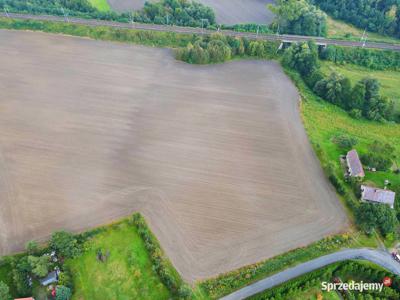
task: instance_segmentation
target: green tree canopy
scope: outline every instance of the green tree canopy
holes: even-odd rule
[[[2,281],[0,281],[0,299],[3,300],[11,300],[12,298],[10,294],[9,287]]]
[[[53,234],[50,241],[50,247],[56,251],[57,255],[61,256],[62,257],[69,258],[74,257],[78,255],[80,251],[80,248],[73,234],[65,231],[60,231],[53,233]]]
[[[45,277],[48,273],[51,264],[50,262],[50,258],[48,255],[44,255],[39,257],[33,256],[28,256],[28,261],[31,267],[32,271],[33,274],[39,277]]]

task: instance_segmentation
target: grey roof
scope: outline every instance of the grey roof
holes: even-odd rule
[[[52,271],[54,272],[50,272],[45,278],[39,280],[41,285],[44,286],[46,286],[50,284],[58,281],[57,277],[57,273],[56,271]]]
[[[351,176],[358,177],[364,177],[365,175],[362,165],[357,152],[355,149],[353,149],[347,153],[346,158],[349,170]]]
[[[362,185],[361,187],[362,193],[362,200],[370,201],[384,204],[388,204],[389,206],[393,208],[394,206],[395,196],[395,192],[388,190],[371,187]]]

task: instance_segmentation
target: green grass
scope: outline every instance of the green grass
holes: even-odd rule
[[[6,283],[10,290],[10,292],[12,295],[13,296],[17,296],[15,293],[15,289],[12,278],[12,267],[10,263],[6,262],[0,262],[0,281]]]
[[[389,71],[391,70],[381,71],[373,70],[363,67],[352,65],[338,65],[324,60],[321,64],[321,70],[324,74],[329,75],[333,70],[349,78],[353,85],[358,81],[366,77],[372,77],[378,79],[381,85],[381,94],[387,97],[395,102],[396,108],[400,112],[400,71]]]
[[[342,39],[359,41],[363,35],[363,30],[345,22],[328,17],[327,24],[328,28],[327,38]],[[366,32],[367,39],[367,43],[369,41],[391,43],[400,43],[400,39],[392,38],[394,37],[384,36],[377,33]]]
[[[110,11],[111,9],[107,1],[108,0],[89,0],[90,4],[94,7],[100,11],[105,12]]]
[[[169,299],[171,296],[168,290],[161,282],[157,274],[153,271],[151,262],[142,239],[138,234],[136,228],[125,221],[122,223],[109,227],[103,232],[96,235],[84,245],[87,249],[82,256],[65,262],[73,274],[74,286],[74,290],[73,299],[81,300],[112,299],[124,300],[133,299]],[[98,249],[105,251],[110,251],[110,255],[107,261],[103,263],[97,260],[96,254]]]
[[[332,141],[333,137],[339,134],[344,134],[355,137],[359,142],[355,147],[360,154],[368,152],[368,145],[377,140],[383,143],[390,143],[395,149],[395,154],[397,158],[396,164],[400,164],[400,124],[388,123],[380,123],[367,120],[357,120],[350,117],[344,110],[321,99],[311,92],[295,72],[287,71],[290,76],[294,79],[304,101],[302,103],[302,116],[305,128],[308,134],[310,140],[314,147],[319,146],[323,153],[325,161],[321,161],[322,164],[330,162],[335,166],[338,173],[341,172],[339,158],[344,152],[337,147]],[[391,171],[383,172],[372,172],[366,171],[365,181],[372,182],[379,187],[383,187],[384,179],[389,179],[393,186],[400,186],[400,175],[395,174]],[[350,67],[341,67],[333,66],[349,72],[351,72]],[[322,69],[326,68],[331,65],[324,63]]]

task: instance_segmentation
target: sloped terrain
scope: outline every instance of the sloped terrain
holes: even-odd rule
[[[32,32],[0,31],[0,253],[5,254],[22,249],[25,242],[32,239],[45,239],[56,229],[81,230],[105,223],[138,210],[143,213],[169,257],[185,279],[192,281],[210,276],[261,260],[319,239],[325,235],[341,231],[346,227],[347,220],[333,190],[326,180],[310,146],[299,115],[297,91],[276,62],[262,61],[237,61],[220,65],[196,66],[175,61],[169,50],[157,49]]]

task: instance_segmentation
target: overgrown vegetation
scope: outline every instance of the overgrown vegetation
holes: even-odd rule
[[[304,248],[299,248],[259,263],[244,267],[234,271],[206,280],[199,285],[208,295],[211,299],[216,299],[233,291],[267,276],[289,267],[312,259],[350,245],[351,241],[350,237],[346,235],[341,236],[333,236],[314,243]]]
[[[295,45],[286,50],[283,60],[288,72],[297,84],[303,100],[302,109],[305,126],[316,151],[329,178],[357,214],[368,216],[369,212],[360,206],[352,190],[352,183],[345,183],[338,157],[345,149],[356,147],[361,154],[367,154],[371,151],[369,147],[377,140],[383,145],[387,144],[393,147],[391,162],[398,159],[400,140],[398,124],[372,122],[365,119],[369,116],[361,114],[365,118],[359,119],[351,118],[341,107],[345,108],[349,105],[348,100],[353,100],[353,92],[357,85],[350,84],[343,76],[334,75],[332,80],[321,72],[317,46],[311,43]],[[192,58],[187,62],[198,63],[190,53],[187,46],[197,44],[203,51],[207,51],[209,62],[220,62],[229,58],[224,55],[229,47],[231,58],[243,56],[275,58],[277,48],[273,44],[253,43],[253,48],[250,41],[216,35],[202,38],[190,35],[170,33],[148,32],[100,27],[95,28],[78,25],[31,21],[0,19],[0,27],[22,29],[30,29],[92,37],[98,39],[122,41],[167,47],[187,47],[181,52]],[[203,282],[200,287],[212,298],[221,296],[256,280],[295,264],[336,250],[349,244],[348,237],[334,237],[281,255],[264,262],[242,268],[236,271]],[[173,295],[189,295],[191,290],[178,279],[174,279],[173,271],[169,270],[163,254],[158,252],[158,243],[147,229],[141,229],[139,233],[145,241],[145,246],[150,253],[152,261],[159,266],[154,268]],[[18,287],[18,291],[30,291],[26,275],[31,273],[33,268],[26,255],[22,257],[8,262],[16,279],[11,284]],[[390,179],[393,189],[400,186],[399,175],[388,171],[367,172],[366,180],[374,183],[378,186],[383,184],[383,179]],[[369,233],[375,228],[386,236],[393,232],[393,226],[362,217],[358,219],[358,224]],[[359,82],[360,95],[364,95],[360,99],[366,101],[380,95],[375,81],[369,78]],[[72,237],[72,244],[79,246],[99,232],[94,232]],[[328,81],[319,84],[326,89],[323,96],[327,101],[322,101],[308,86],[314,88],[316,84],[323,80]],[[29,251],[39,258],[43,253],[30,244]],[[140,216],[132,219],[138,228],[145,228]],[[64,252],[65,257],[80,257],[81,247],[76,247],[76,254],[70,255]],[[387,215],[386,209],[377,208],[372,214]],[[209,44],[211,43],[210,50],[215,52],[218,60],[210,61]],[[346,137],[338,138],[338,133]],[[67,269],[64,269],[62,274],[67,274]],[[68,279],[63,285],[68,286]],[[396,207],[399,216],[400,210]]]
[[[132,222],[136,227],[139,234],[144,242],[146,248],[149,254],[151,260],[153,264],[153,268],[159,276],[166,287],[170,290],[172,295],[179,297],[181,299],[192,298],[190,291],[184,283],[162,250],[156,238],[150,230],[147,225],[143,217],[139,213],[135,213],[132,218]]]
[[[198,2],[190,0],[163,0],[156,2],[152,2],[146,1],[143,9],[140,10],[134,13],[134,21],[144,23],[150,23],[171,25],[172,24],[181,26],[204,27],[215,24],[215,15],[212,9]]]
[[[65,263],[72,277],[72,282],[74,289],[74,299],[171,299],[171,294],[164,285],[154,269],[150,254],[146,248],[145,242],[140,235],[137,227],[126,219],[105,228],[85,241],[82,247],[84,250],[82,255],[69,259]]]
[[[324,60],[331,61],[337,64],[350,64],[357,65],[365,67],[376,70],[400,70],[400,52],[396,51],[381,50],[361,48],[357,47],[344,47],[329,45],[320,53],[320,58]]]
[[[320,66],[318,59],[318,47],[312,42],[305,43],[295,44],[289,47],[285,52],[282,60],[283,64],[297,71],[303,76],[305,81],[308,85],[318,96],[346,110],[355,118],[359,118],[363,117],[368,119],[377,121],[394,120],[395,116],[393,114],[394,102],[380,95],[380,88],[379,83],[376,79],[367,77],[358,82],[353,88],[350,79],[334,72],[327,77],[319,70]]]
[[[51,0],[47,1],[41,0],[0,0],[0,10],[7,9],[11,12],[20,12],[34,14],[46,14],[63,16],[65,15],[78,17],[127,22],[133,21],[145,23],[168,24],[172,24],[184,26],[205,27],[215,24],[215,15],[212,9],[194,0],[161,0],[157,2],[146,2],[144,8],[134,13],[117,13],[110,10],[106,0]]]
[[[386,97],[390,100],[394,102],[395,108],[395,119],[400,121],[400,87],[398,83],[400,80],[400,71],[390,70],[372,70],[369,68],[357,66],[349,64],[336,64],[332,62],[322,61],[321,64],[321,72],[326,76],[333,72],[341,74],[350,79],[353,86],[364,78],[369,77],[375,78],[379,81],[380,87],[380,92],[382,96]]]
[[[360,28],[365,28],[370,31],[393,36],[400,37],[400,4],[398,0],[354,0],[350,1],[342,0],[312,0],[310,1],[335,18],[343,20],[352,24]]]
[[[380,216],[385,215],[389,216],[388,224],[382,224],[382,220],[378,220],[374,217],[367,219],[368,215],[364,213],[365,207],[359,202],[360,181],[346,181],[344,177],[344,171],[338,157],[345,153],[343,148],[337,144],[336,138],[338,134],[353,138],[357,140],[355,147],[361,155],[370,154],[377,139],[380,146],[386,148],[385,143],[394,148],[390,155],[392,163],[396,161],[400,143],[399,125],[393,124],[381,124],[365,120],[357,120],[351,117],[340,108],[334,105],[321,100],[310,90],[301,78],[299,73],[286,69],[286,71],[294,81],[300,91],[303,100],[302,111],[304,123],[309,137],[325,171],[327,176],[342,196],[346,204],[356,216],[356,223],[369,233],[375,229],[393,242],[397,234],[398,222],[392,219],[392,213],[389,212],[390,208],[386,207],[373,208]],[[389,180],[391,189],[396,190],[400,185],[400,176],[394,171],[379,171],[375,172],[366,170],[365,181],[382,188],[385,180]],[[385,156],[385,151],[379,151]]]
[[[255,300],[265,300],[298,299],[302,299],[301,295],[312,289],[316,290],[315,299],[325,299],[322,295],[321,287],[321,282],[332,282],[336,279],[347,283],[351,281],[361,282],[381,283],[386,276],[393,278],[393,282],[391,286],[383,288],[381,292],[372,290],[360,292],[356,291],[347,291],[343,293],[339,299],[363,299],[367,300],[378,299],[397,299],[400,292],[400,281],[398,277],[394,278],[389,272],[377,266],[370,263],[355,261],[349,261],[334,264],[307,274],[259,294],[249,298]]]
[[[217,33],[203,37],[198,37],[193,43],[191,42],[186,46],[175,50],[175,57],[179,60],[194,64],[200,64],[219,63],[227,61],[233,58],[247,56],[259,58],[268,58],[270,59],[276,57],[278,46],[276,42],[262,41],[250,41],[246,39],[227,36]]]
[[[272,27],[277,31],[284,33],[313,36],[326,36],[327,32],[327,21],[326,14],[305,0],[277,0],[275,5],[269,5],[270,10],[277,16]]]
[[[118,299],[122,298],[149,299],[189,299],[193,297],[192,289],[184,283],[164,253],[155,237],[148,228],[144,218],[135,213],[130,219],[125,219],[109,226],[101,227],[76,235],[64,231],[54,232],[47,246],[39,247],[36,242],[29,242],[26,247],[27,251],[21,254],[3,258],[0,262],[0,293],[8,294],[10,290],[13,297],[25,297],[39,294],[48,296],[53,291],[39,285],[39,280],[56,269],[59,273],[55,291],[55,300],[70,300],[73,292],[73,299]]]

